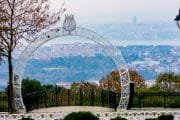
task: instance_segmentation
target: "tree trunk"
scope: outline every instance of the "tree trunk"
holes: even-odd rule
[[[12,54],[10,51],[8,54],[8,62],[9,76],[8,92],[9,110],[10,113],[15,113],[16,112],[15,105],[13,87],[13,71],[12,58]]]

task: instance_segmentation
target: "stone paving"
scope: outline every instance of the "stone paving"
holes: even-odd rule
[[[66,106],[64,107],[55,107],[47,108],[37,109],[30,112],[33,113],[44,113],[48,112],[46,113],[55,112],[74,112],[83,111],[98,112],[115,112],[115,109],[111,108],[104,107],[100,107],[86,106]]]
[[[180,120],[180,109],[173,109],[167,108],[169,109],[159,108],[145,108],[128,110],[118,111],[113,110],[115,109],[103,107],[89,106],[66,106],[64,107],[57,107],[45,108],[34,110],[28,113],[16,114],[0,113],[0,120],[18,120],[24,116],[25,117],[29,117],[34,119],[35,120],[51,120],[62,119],[67,115],[72,112],[85,111],[89,111],[91,112],[100,118],[100,120],[109,120],[118,116],[120,116],[126,118],[128,119],[126,120],[144,120],[148,118],[156,118],[161,115],[164,114],[171,114],[174,116],[174,120]]]
[[[98,112],[115,112],[115,109],[111,108],[104,107],[90,106],[62,106],[64,107],[60,106],[62,107],[52,107],[48,108],[36,109],[30,112],[31,113],[44,113],[59,112],[74,112],[83,111]],[[180,112],[180,108],[165,108],[167,109],[163,108],[140,108],[142,109],[136,108],[132,108],[131,110],[127,110],[130,112],[137,111],[135,112],[142,111],[140,112],[145,111],[151,111],[149,112],[156,111],[165,111]]]

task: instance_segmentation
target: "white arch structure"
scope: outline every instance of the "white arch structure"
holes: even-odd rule
[[[15,107],[17,111],[17,112],[21,113],[22,112],[26,112],[26,109],[24,105],[23,100],[21,93],[21,85],[22,79],[26,64],[34,52],[40,47],[47,42],[53,39],[65,36],[79,36],[90,40],[100,45],[104,48],[104,51],[103,51],[106,55],[110,55],[119,71],[121,86],[122,86],[121,91],[121,96],[118,108],[117,109],[123,110],[127,109],[128,104],[130,95],[130,80],[127,66],[120,51],[107,40],[95,32],[91,30],[84,28],[80,27],[76,27],[76,22],[75,24],[74,16],[66,16],[66,18],[64,22],[63,27],[58,27],[54,29],[52,29],[46,32],[41,35],[35,40],[28,45],[21,54],[14,72],[14,76],[13,83],[14,93]]]

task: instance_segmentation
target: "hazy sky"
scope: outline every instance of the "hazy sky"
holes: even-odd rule
[[[138,20],[138,21],[145,22],[170,22],[174,19],[177,14],[180,7],[180,0],[65,0],[65,7],[67,8],[68,12],[75,14],[76,18],[81,23],[88,23],[92,24],[107,23],[127,23],[132,21],[133,16],[137,16]],[[60,8],[60,6],[63,0],[51,0],[52,6],[55,10],[56,9]]]

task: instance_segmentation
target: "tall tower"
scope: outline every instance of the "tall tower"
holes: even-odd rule
[[[135,15],[133,18],[133,25],[136,25],[137,23],[137,17]]]

